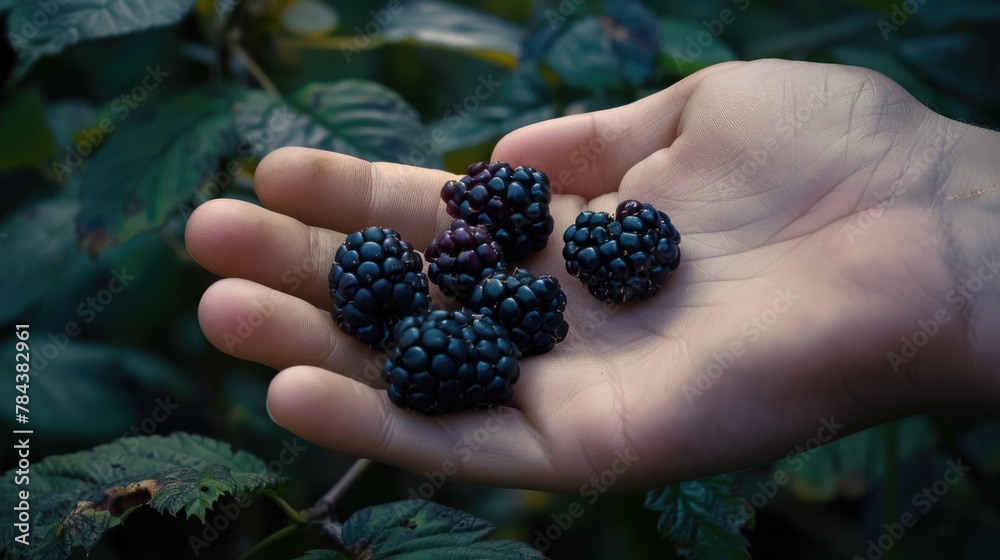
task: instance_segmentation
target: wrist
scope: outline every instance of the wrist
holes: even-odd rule
[[[962,381],[966,401],[994,408],[1000,403],[1000,319],[1000,227],[997,220],[1000,215],[1000,133],[940,117],[939,129],[947,139],[952,139],[940,153],[938,181],[934,186],[929,201],[937,227],[945,263],[952,272],[954,284],[946,295],[946,308],[961,323],[963,334],[956,343],[954,365],[942,371],[942,375],[953,378],[959,366],[969,371]]]

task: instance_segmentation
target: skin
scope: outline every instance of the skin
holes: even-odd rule
[[[387,163],[371,164],[345,155],[301,148],[281,148],[261,161],[254,181],[264,208],[233,200],[215,200],[201,206],[189,220],[186,239],[193,258],[222,278],[205,292],[198,315],[211,343],[232,355],[281,369],[271,384],[266,405],[275,422],[300,436],[340,453],[366,457],[421,473],[455,469],[450,481],[574,492],[609,469],[617,472],[614,493],[739,469],[785,456],[815,437],[830,439],[911,414],[957,407],[996,411],[999,401],[1000,280],[981,261],[997,255],[997,231],[991,222],[1000,204],[1000,134],[946,119],[928,110],[886,77],[862,68],[766,60],[713,66],[637,103],[606,111],[551,120],[515,131],[499,141],[492,158],[544,169],[553,180],[555,232],[546,249],[526,262],[532,271],[557,275],[568,295],[569,338],[549,354],[521,359],[522,374],[508,407],[430,417],[391,406],[377,372],[383,358],[333,326],[326,277],[333,254],[347,233],[369,225],[392,226],[419,249],[450,222],[438,194],[450,173]],[[600,303],[563,269],[561,233],[583,209],[611,212],[628,197],[651,203],[669,214],[682,234],[682,265],[653,299],[611,307]],[[979,273],[978,290],[958,308],[954,288]],[[238,326],[259,309],[267,317],[248,333]],[[907,356],[903,337],[918,345]]]

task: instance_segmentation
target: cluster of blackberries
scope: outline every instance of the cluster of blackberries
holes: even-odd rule
[[[421,256],[393,230],[373,227],[350,234],[338,251],[329,276],[334,318],[344,331],[389,354],[382,371],[392,403],[429,414],[497,405],[508,399],[519,376],[518,356],[547,353],[569,333],[565,319],[566,297],[557,279],[549,275],[536,276],[526,269],[507,270],[507,262],[517,261],[545,247],[554,223],[549,211],[551,188],[545,173],[523,166],[514,168],[503,162],[473,164],[464,178],[446,183],[440,193],[454,221],[423,252],[429,266],[425,276]],[[603,301],[618,303],[652,296],[678,264],[680,235],[664,213],[632,199],[619,204],[615,215],[586,211],[564,232],[566,269],[587,285],[590,293]],[[458,311],[435,310],[428,295],[428,276],[444,296],[462,304]]]
[[[468,176],[447,183],[440,192],[454,221],[423,252],[429,265],[425,276],[422,256],[390,229],[370,228],[350,234],[337,254],[329,276],[334,318],[344,331],[389,354],[381,375],[389,385],[388,395],[393,404],[430,414],[497,405],[508,399],[519,376],[518,356],[546,353],[566,337],[569,328],[563,316],[567,300],[556,279],[548,275],[535,276],[526,269],[507,270],[507,262],[519,260],[545,246],[554,226],[549,210],[551,187],[545,174],[528,167],[513,168],[504,162],[470,165]],[[459,311],[435,310],[428,295],[428,276],[446,298],[452,298],[463,306]]]

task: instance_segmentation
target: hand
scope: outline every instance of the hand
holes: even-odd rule
[[[199,207],[188,224],[187,245],[197,262],[225,278],[206,291],[200,309],[201,325],[213,344],[232,355],[281,369],[269,388],[268,409],[275,421],[301,436],[341,453],[367,457],[418,472],[441,470],[459,481],[573,492],[608,469],[616,473],[615,492],[738,469],[785,455],[815,436],[825,440],[933,407],[996,402],[996,348],[968,352],[970,340],[996,334],[996,323],[974,321],[985,296],[956,311],[949,297],[963,268],[950,247],[942,183],[957,193],[975,185],[954,165],[957,148],[987,133],[934,115],[884,76],[853,67],[761,60],[713,66],[655,95],[618,109],[548,121],[513,132],[499,143],[492,158],[544,169],[553,181],[556,230],[546,249],[526,263],[535,272],[557,275],[568,295],[569,338],[549,354],[521,359],[522,374],[508,407],[428,417],[390,405],[378,374],[383,358],[332,325],[326,275],[345,233],[373,224],[396,229],[419,249],[450,222],[437,195],[449,173],[384,163],[373,164],[333,153],[297,148],[279,149],[261,162],[256,174],[257,192],[266,209],[233,200],[216,200]],[[650,203],[669,214],[682,234],[682,265],[653,299],[617,306],[602,305],[563,269],[561,234],[583,208],[612,212],[627,197]],[[997,300],[1000,282],[982,292]],[[911,355],[901,337],[919,343]]]

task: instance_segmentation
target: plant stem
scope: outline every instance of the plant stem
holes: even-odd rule
[[[298,511],[293,508],[282,498],[273,492],[268,491],[266,495],[279,506],[286,515],[294,522],[298,524],[306,524],[309,520],[302,516]]]
[[[334,521],[327,521],[322,523],[321,530],[341,546],[344,546],[343,539],[343,525]]]
[[[249,550],[240,557],[240,560],[246,560],[276,542],[288,536],[289,536],[302,526],[298,524],[291,524],[273,533],[264,539],[258,542]]]
[[[316,519],[328,514],[342,495],[371,463],[371,459],[359,459],[352,466],[337,482],[332,488],[328,491],[311,507],[300,512],[303,517],[308,520]]]
[[[885,463],[884,468],[882,514],[883,527],[892,526],[899,522],[898,504],[899,500],[898,492],[899,480],[898,431],[899,427],[898,422],[891,422],[884,427]],[[898,557],[896,547],[890,547],[886,552],[883,560],[891,560]]]
[[[227,41],[230,50],[235,57],[239,59],[259,83],[264,90],[276,97],[281,98],[281,92],[263,70],[249,54],[239,43],[240,34],[238,29],[234,29],[228,34]]]

